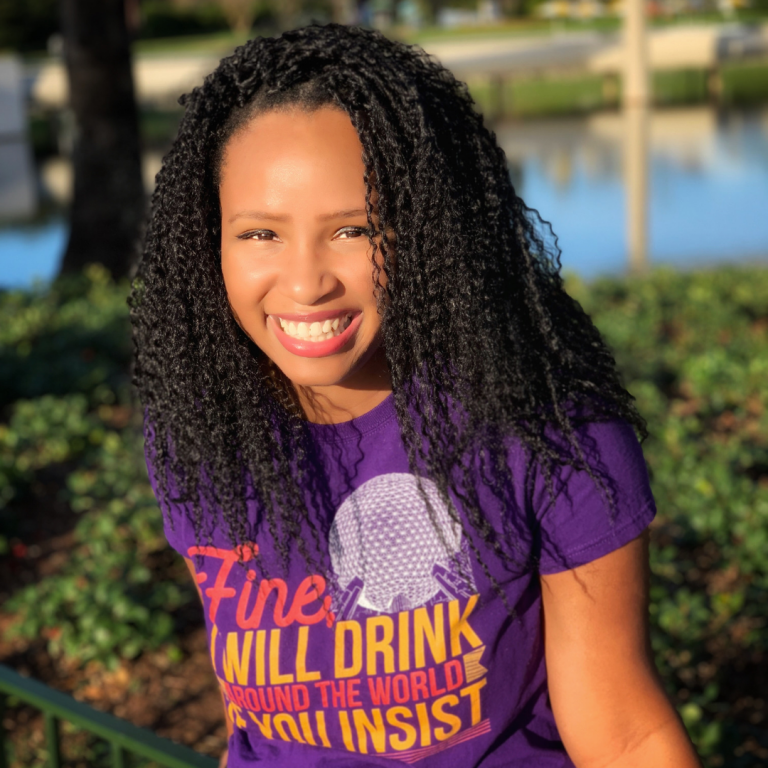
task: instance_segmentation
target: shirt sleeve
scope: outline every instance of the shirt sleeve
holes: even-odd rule
[[[593,474],[566,466],[553,471],[549,488],[542,471],[535,479],[532,500],[537,527],[535,538],[539,573],[547,575],[574,568],[599,558],[623,546],[638,536],[654,518],[656,511],[642,450],[631,425],[621,421],[588,424],[578,427],[577,434],[586,462]]]

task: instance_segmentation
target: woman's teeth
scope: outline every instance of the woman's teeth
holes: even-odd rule
[[[322,322],[314,322],[312,323],[288,321],[278,318],[282,330],[288,335],[297,339],[317,342],[327,340],[339,335],[351,324],[352,314],[347,314],[333,319],[327,319]]]

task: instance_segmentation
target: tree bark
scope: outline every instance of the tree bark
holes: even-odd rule
[[[139,128],[131,63],[130,37],[127,29],[125,0],[61,0],[62,27],[71,106],[75,123],[73,157],[74,191],[70,215],[70,234],[60,273],[75,273],[88,263],[101,262],[116,277],[128,276],[137,251],[137,243],[145,211],[145,195],[142,182]]]

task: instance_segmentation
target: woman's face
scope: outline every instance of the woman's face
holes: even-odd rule
[[[366,378],[381,376],[380,319],[376,304],[365,201],[364,169],[361,143],[347,114],[329,107],[309,112],[297,108],[268,112],[257,117],[229,141],[224,154],[220,186],[222,272],[231,307],[239,325],[293,383],[302,387],[366,387]]]

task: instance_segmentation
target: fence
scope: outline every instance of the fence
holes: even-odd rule
[[[0,665],[0,768],[7,768],[6,738],[2,723],[2,715],[8,698],[12,696],[40,710],[44,717],[45,736],[48,753],[48,768],[58,768],[62,765],[59,729],[59,721],[67,721],[103,739],[110,744],[113,768],[128,768],[130,755],[146,758],[168,768],[216,768],[217,761],[199,754],[188,748],[159,737],[153,733],[114,716],[99,711],[37,681],[20,675],[4,665]]]

